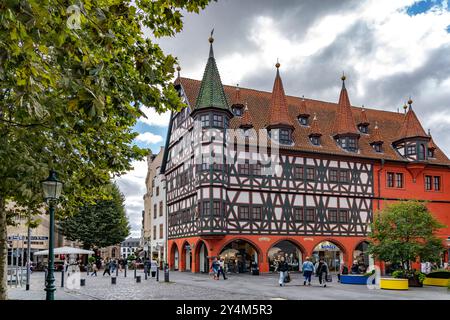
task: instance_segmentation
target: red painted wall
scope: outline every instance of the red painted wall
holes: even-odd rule
[[[447,245],[447,237],[450,236],[450,169],[445,167],[436,167],[423,165],[423,168],[410,166],[409,169],[406,164],[386,163],[382,166],[380,162],[374,165],[374,189],[375,197],[406,200],[410,199],[434,201],[442,201],[440,202],[429,202],[427,206],[436,218],[447,227],[439,230],[437,235],[442,238],[445,245]],[[387,172],[403,173],[404,179],[404,183],[403,188],[387,188]],[[427,191],[425,188],[425,175],[441,176],[441,191]],[[399,200],[376,200],[373,201],[374,214],[378,209],[382,209],[387,203]],[[448,261],[448,255],[445,260]]]

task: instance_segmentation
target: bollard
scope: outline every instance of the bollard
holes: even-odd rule
[[[118,277],[119,270],[119,266],[117,266],[116,269],[116,277]]]
[[[136,283],[141,283],[141,276],[136,276]]]
[[[148,278],[147,266],[144,266],[144,268],[145,280],[149,279]]]
[[[169,282],[169,268],[168,264],[165,264],[164,269],[164,280],[165,282]]]
[[[156,281],[159,281],[159,266],[157,266],[156,271]]]
[[[134,278],[136,278],[136,273],[137,271],[135,267],[134,272]]]
[[[85,280],[87,279],[80,279],[80,286],[85,286]]]
[[[61,286],[63,289],[64,285],[64,268],[61,273]]]
[[[111,284],[114,285],[116,284],[116,279],[118,278],[114,277],[111,277]]]
[[[124,270],[124,276],[126,279],[127,275],[127,265],[125,265]]]

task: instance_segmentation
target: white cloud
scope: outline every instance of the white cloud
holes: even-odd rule
[[[142,210],[144,210],[144,204],[143,197],[146,192],[145,180],[147,173],[147,160],[142,161],[135,161],[132,163],[133,169],[123,176],[116,178],[116,182],[125,197],[125,205],[130,224],[132,229],[131,236],[136,237],[140,237],[140,230],[142,215]]]
[[[155,144],[163,141],[163,137],[159,135],[156,135],[150,132],[146,132],[138,135],[135,139],[138,141],[144,142],[148,144]]]
[[[163,127],[169,126],[168,125],[170,121],[170,111],[161,114],[157,113],[155,109],[150,107],[143,106],[141,109],[146,116],[148,118],[142,117],[139,120],[139,121],[146,124],[151,125]]]

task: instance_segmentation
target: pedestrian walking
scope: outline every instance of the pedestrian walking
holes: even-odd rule
[[[117,264],[115,259],[111,261],[111,268],[110,272],[113,273],[114,273],[117,267]]]
[[[306,261],[304,262],[302,267],[304,278],[304,286],[306,286],[307,281],[308,283],[308,285],[311,286],[311,277],[315,269],[310,257],[306,257]]]
[[[282,256],[278,265],[279,275],[279,283],[280,287],[283,286],[284,286],[285,280],[287,278],[288,274],[288,265],[286,261],[284,256]]]
[[[219,275],[219,263],[217,259],[218,258],[214,258],[213,262],[212,260],[211,269],[212,274],[213,272],[214,280],[219,280],[218,273]]]
[[[103,275],[104,276],[107,272],[110,277],[111,275],[110,271],[111,265],[111,263],[108,258],[105,263],[105,267]]]
[[[219,280],[221,274],[223,275],[223,279],[226,280],[227,280],[227,278],[225,274],[225,263],[223,258],[221,257],[218,263],[219,263],[219,267],[217,276]]]
[[[326,287],[326,282],[327,276],[329,272],[327,263],[322,259],[321,258],[317,266],[316,273],[319,279],[319,284],[323,286],[324,287]]]
[[[91,276],[96,276],[97,278],[97,272],[98,268],[96,263],[92,263],[91,269],[92,267],[92,272],[90,276],[93,277]]]

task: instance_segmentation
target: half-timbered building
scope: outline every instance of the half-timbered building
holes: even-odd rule
[[[167,184],[168,247],[169,265],[183,271],[208,272],[211,257],[224,256],[228,271],[247,272],[254,261],[262,272],[273,270],[280,255],[285,255],[292,269],[298,270],[306,256],[327,258],[331,269],[337,269],[342,263],[349,264],[356,260],[365,267],[373,263],[367,253],[367,237],[374,213],[387,202],[409,199],[428,200],[430,209],[443,224],[450,225],[450,161],[432,139],[430,133],[425,133],[413,109],[411,99],[404,113],[386,111],[352,106],[345,85],[346,77],[342,76],[342,86],[337,103],[320,101],[309,98],[285,96],[279,63],[277,63],[272,93],[222,84],[213,51],[213,39],[210,37],[210,51],[202,81],[178,77],[174,83],[187,107],[171,116],[162,168]],[[448,227],[440,235],[444,241],[450,234]],[[197,155],[207,153],[209,161]],[[267,144],[267,148],[258,148],[262,141]]]

